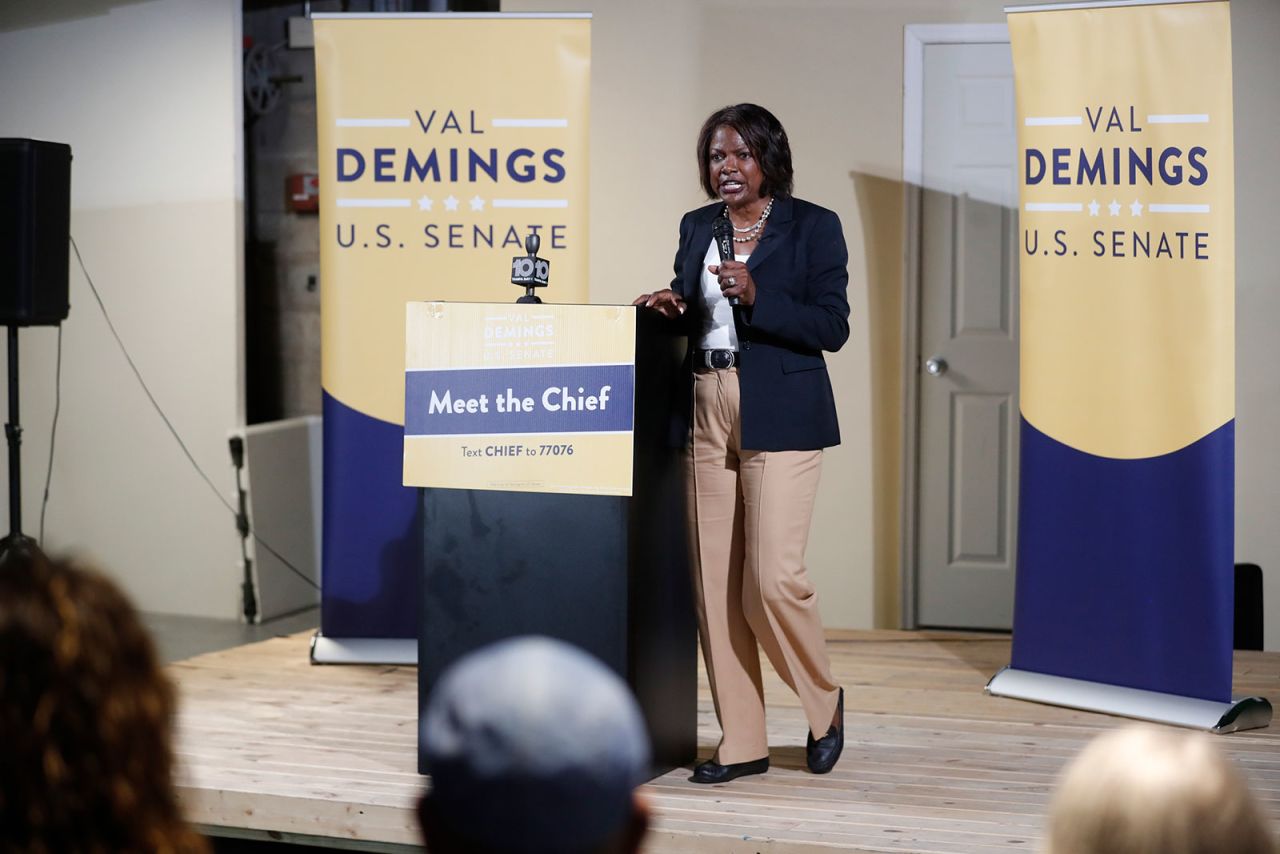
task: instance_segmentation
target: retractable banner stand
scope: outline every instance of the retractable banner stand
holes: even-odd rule
[[[1271,706],[1259,698],[1232,701],[1234,406],[1234,231],[1232,93],[1229,9],[1227,2],[1113,2],[1007,7],[1015,73],[1021,201],[1021,490],[1012,664],[989,683],[990,693],[1222,731],[1267,725]]]
[[[590,64],[589,15],[314,15],[320,198],[324,485],[321,630],[313,649],[314,661],[416,661],[418,576],[422,563],[418,491],[402,485],[406,303],[422,301],[513,302],[522,292],[510,283],[512,257],[523,255],[526,236],[537,233],[552,273],[552,300],[587,302],[588,107]]]

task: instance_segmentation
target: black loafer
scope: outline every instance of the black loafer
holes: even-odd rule
[[[711,760],[702,763],[697,766],[689,780],[694,783],[707,784],[724,783],[743,776],[765,773],[769,766],[769,757],[765,756],[759,760],[723,765]]]
[[[843,687],[839,694],[837,713],[839,724],[831,726],[823,737],[815,740],[810,732],[807,739],[806,757],[809,770],[815,774],[824,774],[830,772],[841,755],[844,743]]]

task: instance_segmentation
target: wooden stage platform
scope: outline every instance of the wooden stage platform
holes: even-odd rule
[[[656,815],[647,850],[654,852],[996,852],[1040,850],[1046,806],[1057,771],[1096,733],[1123,724],[1121,719],[984,696],[982,686],[1009,659],[1008,637],[879,631],[829,633],[834,671],[846,688],[846,749],[836,770],[822,778],[804,771],[805,726],[796,699],[771,672],[767,674],[772,769],[768,774],[710,788],[686,782],[687,770],[666,774],[645,789]],[[190,818],[215,835],[280,839],[372,851],[408,850],[418,842],[412,807],[423,782],[416,772],[416,673],[413,668],[309,665],[307,634],[301,634],[180,661],[169,668],[181,688],[179,755],[183,802]],[[1280,828],[1280,726],[1222,737],[1219,742],[1243,770]],[[1235,689],[1280,700],[1280,653],[1236,654]],[[704,677],[699,696],[700,757],[709,756],[718,734]]]

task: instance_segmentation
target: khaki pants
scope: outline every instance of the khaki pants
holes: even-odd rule
[[[832,679],[815,592],[804,570],[804,555],[821,468],[822,451],[743,451],[740,446],[739,389],[736,369],[695,373],[692,437],[687,462],[689,530],[701,642],[722,737],[715,760],[728,765],[762,758],[768,754],[764,704],[757,641],[782,679],[799,697],[815,738],[826,734],[837,705],[838,687]]]

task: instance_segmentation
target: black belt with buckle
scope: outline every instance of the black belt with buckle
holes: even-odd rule
[[[738,363],[738,352],[730,349],[701,349],[696,351],[694,366],[708,370],[723,370],[735,367]]]

